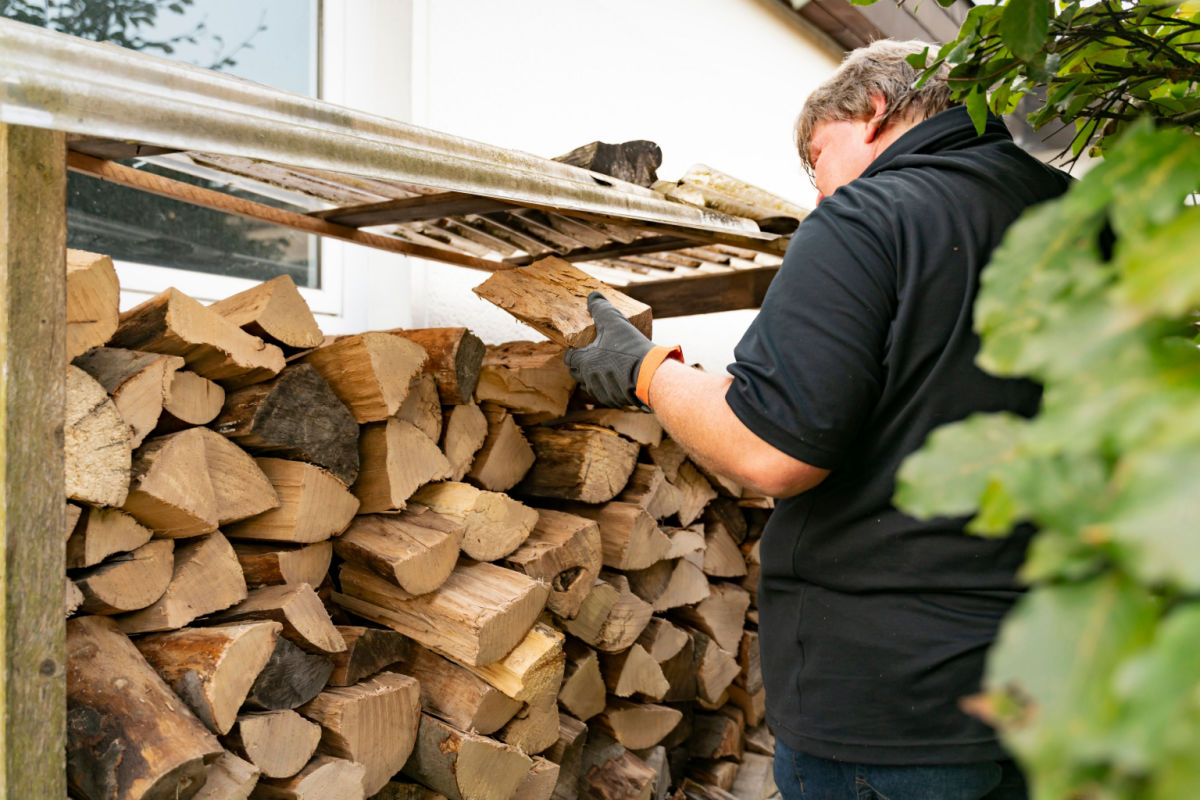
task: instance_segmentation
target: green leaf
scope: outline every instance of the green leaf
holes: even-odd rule
[[[929,48],[925,47],[918,53],[911,54],[905,58],[906,62],[915,69],[920,70],[925,70],[927,66],[927,62],[929,53]]]
[[[1049,29],[1049,20],[1050,8],[1047,0],[1009,0],[1003,10],[999,27],[999,33],[1004,44],[1016,55],[1026,60],[1030,59],[1043,48]]]
[[[1197,255],[1200,251],[1200,207],[1192,206],[1182,211],[1173,221],[1159,227],[1143,238],[1119,242],[1114,262],[1122,275],[1120,295],[1124,301],[1144,315],[1161,314],[1171,316],[1181,315],[1200,304],[1200,271],[1197,267]]]
[[[988,110],[986,94],[981,90],[976,89],[968,95],[965,102],[970,118],[974,125],[977,134],[982,135],[985,129],[986,125]]]

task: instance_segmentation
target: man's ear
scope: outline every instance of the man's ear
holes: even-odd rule
[[[875,141],[878,137],[886,123],[885,116],[887,112],[887,101],[883,95],[877,93],[871,95],[872,111],[872,118],[868,121],[865,136],[865,143],[869,144]]]

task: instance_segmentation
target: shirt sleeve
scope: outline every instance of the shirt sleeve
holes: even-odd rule
[[[761,311],[735,349],[729,371],[734,378],[725,398],[737,417],[756,435],[785,453],[816,467],[836,469],[880,398],[884,382],[886,349],[896,305],[895,252],[884,227],[890,216],[871,195],[850,184],[825,200],[797,229],[781,267],[765,296]]]

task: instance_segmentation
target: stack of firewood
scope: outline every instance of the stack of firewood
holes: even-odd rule
[[[72,250],[68,260],[67,528],[68,768],[71,796],[87,800],[287,798],[291,800],[429,799],[764,798],[773,792],[756,633],[757,538],[771,503],[694,464],[646,412],[591,408],[574,387],[557,344],[520,342],[486,347],[465,328],[387,331],[324,337],[290,278],[278,278],[208,307],[172,289],[118,316],[116,275],[108,258]]]

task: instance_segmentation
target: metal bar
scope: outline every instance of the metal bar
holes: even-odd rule
[[[287,211],[195,186],[114,163],[73,152],[68,154],[67,162],[70,169],[107,181],[216,210],[384,250],[491,272],[508,267],[503,264],[448,250],[410,243],[393,237],[370,233],[320,220],[307,215]]]
[[[66,362],[65,282],[66,198],[65,139],[62,133],[0,123],[0,488],[0,536],[3,542],[0,587],[3,615],[0,619],[0,709],[0,797],[58,800],[66,796],[66,710],[64,593],[66,508],[63,436]]]

